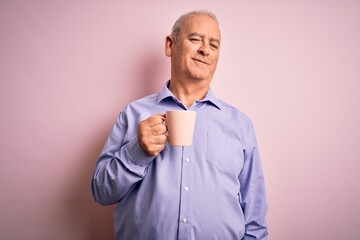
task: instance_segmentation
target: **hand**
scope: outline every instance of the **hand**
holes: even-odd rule
[[[138,138],[139,144],[143,151],[148,155],[154,157],[158,155],[165,147],[165,145],[167,138],[166,134],[167,128],[164,122],[167,115],[161,114],[156,114],[140,122],[138,128]]]

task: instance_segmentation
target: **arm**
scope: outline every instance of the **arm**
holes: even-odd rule
[[[163,141],[165,135],[166,127],[155,123],[163,121],[160,116],[153,116],[141,122],[138,127],[130,126],[132,124],[137,124],[134,119],[129,119],[125,112],[121,112],[109,136],[97,162],[92,179],[92,191],[95,201],[103,205],[109,205],[119,202],[130,190],[133,186],[144,178],[147,171],[147,167],[150,163],[163,148],[158,146],[160,142],[165,146],[166,137]],[[156,149],[156,152],[149,152],[148,149]],[[140,145],[144,146],[145,152]],[[154,140],[158,144],[153,144]],[[157,145],[155,148],[153,145]]]
[[[241,205],[244,213],[245,221],[245,233],[244,240],[257,239],[266,240],[268,236],[268,230],[265,217],[268,209],[266,198],[264,178],[259,152],[257,146],[255,136],[251,125],[248,136],[251,140],[253,147],[244,155],[244,165],[239,177],[241,188]]]

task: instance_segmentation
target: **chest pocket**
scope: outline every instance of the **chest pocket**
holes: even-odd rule
[[[226,175],[232,178],[236,177],[236,179],[239,175],[243,166],[244,160],[243,145],[239,139],[224,132],[212,130],[207,133],[207,159],[208,163],[216,167],[221,174]]]

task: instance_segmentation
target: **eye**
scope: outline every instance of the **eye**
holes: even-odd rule
[[[189,40],[193,43],[199,43],[201,40],[202,39],[196,38],[190,38]]]
[[[215,49],[216,51],[219,47],[219,46],[215,44],[210,44],[211,48]]]

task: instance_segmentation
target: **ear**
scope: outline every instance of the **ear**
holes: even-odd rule
[[[167,57],[171,57],[172,53],[172,47],[174,43],[173,39],[171,35],[167,35],[169,36],[166,36],[165,43],[165,54]]]

